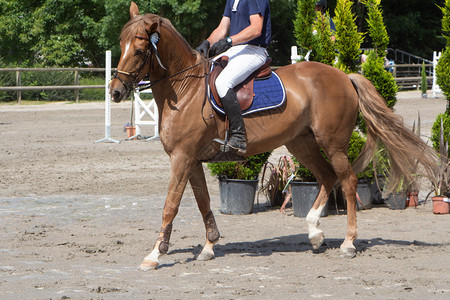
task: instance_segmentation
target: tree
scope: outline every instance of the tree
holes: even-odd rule
[[[185,1],[177,0],[133,0],[138,6],[141,14],[149,13],[153,13],[169,19],[177,30],[178,30],[192,47],[196,47],[218,24],[220,20],[221,12],[224,8],[225,0],[208,1],[206,0],[189,0]],[[113,65],[118,63],[120,56],[120,48],[118,38],[122,28],[129,19],[129,12],[130,0],[117,0],[113,1],[103,0],[96,0],[104,2],[105,10],[105,14],[101,21],[101,35],[100,44],[104,50],[110,49],[112,52]]]
[[[290,64],[291,60],[290,58],[291,54],[291,46],[295,44],[295,37],[292,33],[294,32],[294,25],[292,21],[295,16],[296,0],[270,0],[270,4],[272,32],[272,43],[268,50],[273,60],[272,64],[278,66]]]
[[[328,13],[322,15],[320,12],[315,12],[315,4],[318,0],[298,0],[297,7],[296,17],[294,20],[294,34],[297,40],[297,44],[300,48],[301,54],[306,55],[311,49],[309,60],[321,62],[330,65],[334,65],[335,55],[335,46],[331,39],[330,18]]]
[[[380,94],[385,100],[388,107],[392,109],[397,101],[396,96],[397,90],[398,92],[398,87],[392,74],[384,69],[384,61],[383,57],[379,57],[375,51],[369,51],[368,57],[366,63],[364,63],[362,67],[363,71],[363,75],[372,82],[375,87]]]
[[[304,55],[315,46],[316,40],[313,34],[314,28],[314,23],[316,16],[314,9],[316,0],[298,0],[296,13],[294,21],[294,35],[296,39],[296,42],[299,47],[300,52]]]
[[[27,0],[19,1],[6,0],[1,3],[0,12],[0,57],[7,63],[13,63],[28,66],[37,63],[60,66],[77,66],[89,61],[96,63],[98,58],[97,32],[99,31],[98,23],[100,16],[104,15],[103,5],[97,1],[67,0],[45,1],[35,1]]]
[[[358,71],[361,50],[359,50],[363,39],[363,34],[358,32],[355,22],[356,18],[352,10],[353,1],[349,0],[338,0],[336,6],[335,12],[336,36],[336,47],[339,52],[338,59],[338,67],[348,73],[353,73]]]
[[[437,82],[446,97],[448,102],[447,107],[447,114],[450,114],[450,60],[450,0],[445,0],[445,6],[441,7],[440,8],[442,12],[442,33],[447,42],[447,44],[438,62],[436,70]]]
[[[368,12],[368,17],[366,20],[369,28],[368,32],[370,37],[372,41],[372,45],[376,52],[378,57],[382,57],[386,56],[386,50],[389,43],[389,37],[383,20],[382,11],[380,6],[381,0],[363,0],[362,3],[366,5]]]
[[[389,46],[390,48],[399,49],[427,58],[431,59],[433,51],[440,49],[445,45],[445,41],[440,35],[440,13],[439,8],[446,0],[390,0],[383,2],[384,12],[383,12],[386,22],[386,27],[391,37]]]
[[[31,49],[32,43],[27,32],[30,32],[33,25],[32,22],[31,14],[33,7],[33,1],[23,1],[22,5],[18,5],[17,1],[11,0],[2,0],[0,3],[0,59],[3,65],[6,65],[12,63],[18,64],[20,62],[25,65],[29,64],[34,61],[34,54]]]
[[[314,27],[317,33],[316,51],[317,53],[317,61],[333,66],[335,62],[335,42],[331,39],[332,35],[330,27],[330,17],[328,11],[324,14],[317,12],[316,16],[316,20],[314,24]]]
[[[4,64],[31,66],[38,63],[47,66],[80,66],[90,62],[95,66],[104,66],[104,52],[111,49],[113,65],[117,64],[120,56],[119,36],[122,28],[129,19],[129,12],[130,0],[42,0],[38,1],[26,0],[1,0],[0,5],[0,60]],[[219,23],[225,4],[225,0],[135,0],[140,9],[141,13],[155,13],[169,19],[177,30],[181,33],[192,47],[196,47],[202,40],[206,38]],[[270,0],[272,20],[272,30],[273,44],[270,49],[275,63],[280,64],[288,64],[290,59],[290,47],[294,42],[292,35],[295,0]]]

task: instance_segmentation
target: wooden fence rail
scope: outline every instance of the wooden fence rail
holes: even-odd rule
[[[22,95],[22,91],[31,90],[75,90],[75,100],[78,104],[79,100],[79,90],[84,89],[101,89],[106,87],[103,85],[79,85],[79,76],[80,72],[105,72],[105,68],[0,68],[0,72],[16,72],[16,86],[0,86],[0,91],[17,91],[17,101],[19,105],[21,103]],[[66,71],[74,72],[74,85],[54,86],[22,86],[22,78],[21,76],[22,72],[59,72],[61,71]],[[112,72],[116,71],[112,68]]]
[[[35,90],[70,90],[91,89],[96,89],[105,88],[105,85],[70,85],[68,86],[18,86],[0,87],[0,91],[16,91]]]

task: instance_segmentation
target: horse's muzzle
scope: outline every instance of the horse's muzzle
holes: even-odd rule
[[[119,82],[115,82],[115,80],[114,79],[111,83],[110,89],[110,93],[114,102],[118,103],[125,99],[129,96],[130,92],[123,84]]]
[[[121,102],[123,93],[117,89],[116,89],[112,91],[112,99],[117,103]]]

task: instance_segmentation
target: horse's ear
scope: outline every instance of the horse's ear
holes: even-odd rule
[[[132,19],[137,16],[139,15],[139,10],[137,5],[132,0],[130,7],[130,18]]]
[[[160,29],[162,21],[162,18],[161,18],[157,16],[153,15],[154,16],[150,16],[147,18],[144,17],[144,21],[146,24],[146,30],[149,35],[153,34],[155,32],[160,33]],[[158,18],[156,21],[155,18]]]

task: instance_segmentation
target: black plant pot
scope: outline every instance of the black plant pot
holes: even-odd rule
[[[317,182],[305,182],[293,181],[289,184],[291,185],[292,201],[294,211],[294,215],[298,217],[306,217],[314,203],[319,191]],[[328,216],[328,205],[327,203],[322,211],[321,217]]]
[[[221,205],[220,211],[224,214],[230,214],[234,215],[249,214],[252,212],[255,196],[258,185],[258,180],[243,180],[235,179],[219,178],[219,189],[220,193]]]
[[[399,193],[393,193],[390,195],[388,200],[389,204],[389,208],[395,210],[404,209],[406,208],[407,194],[406,192],[401,192]]]

